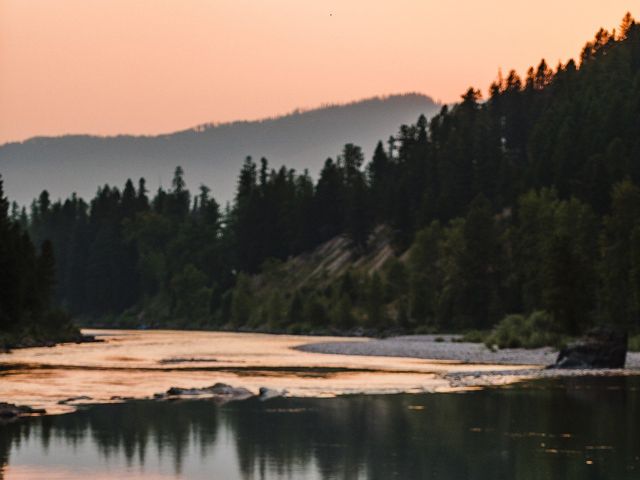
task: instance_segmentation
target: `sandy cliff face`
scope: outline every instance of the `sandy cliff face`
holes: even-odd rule
[[[267,267],[265,273],[253,277],[252,282],[258,292],[263,292],[277,288],[285,291],[308,286],[320,287],[337,279],[348,271],[370,274],[381,269],[388,260],[396,255],[392,247],[392,237],[390,229],[385,226],[378,226],[371,234],[366,250],[362,251],[356,249],[347,236],[341,234],[322,244],[313,250],[291,258],[281,263],[275,263]]]

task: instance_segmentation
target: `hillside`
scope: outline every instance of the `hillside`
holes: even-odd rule
[[[253,329],[272,331],[307,332],[314,331],[339,333],[345,329],[362,331],[353,319],[343,324],[329,325],[327,313],[319,301],[322,296],[321,291],[330,292],[331,302],[334,306],[332,314],[339,317],[351,316],[351,312],[339,310],[345,306],[334,293],[335,287],[342,288],[348,282],[354,290],[359,290],[371,275],[385,275],[389,269],[401,265],[393,248],[393,235],[391,229],[381,225],[372,230],[368,238],[367,247],[363,250],[357,247],[347,235],[338,235],[322,243],[315,248],[283,261],[272,259],[264,263],[260,274],[250,276],[240,275],[236,296],[244,293],[243,306],[253,310],[260,310],[244,326]],[[359,313],[366,314],[366,308],[358,308]],[[406,263],[406,255],[401,259]]]
[[[430,118],[440,107],[431,98],[417,93],[365,100],[343,105],[329,106],[259,121],[246,121],[204,126],[160,136],[129,136],[101,137],[85,135],[72,135],[60,137],[37,137],[21,143],[11,143],[0,146],[0,171],[5,179],[8,198],[22,204],[28,204],[45,188],[53,198],[65,197],[73,192],[86,199],[94,195],[99,184],[121,185],[128,178],[146,177],[148,189],[154,190],[160,185],[169,186],[174,167],[179,164],[186,170],[186,182],[195,187],[202,183],[210,187],[215,198],[222,203],[232,200],[238,172],[246,156],[266,157],[275,165],[284,164],[299,171],[307,169],[315,175],[325,159],[336,155],[343,144],[351,142],[362,146],[368,157],[378,140],[384,140],[396,133],[399,125],[414,122],[421,113]]]
[[[330,284],[351,270],[366,274],[372,274],[380,271],[387,261],[395,257],[392,245],[392,235],[389,227],[377,226],[370,235],[366,251],[360,252],[355,248],[353,243],[347,235],[339,235],[323,243],[314,249],[291,258],[283,262],[274,262],[268,265],[267,271],[252,278],[253,285],[257,290],[267,286],[268,289],[293,292],[297,289],[319,284]]]
[[[640,332],[640,123],[640,26],[628,14],[616,34],[602,30],[584,48],[580,58],[551,69],[544,60],[521,77],[515,71],[491,85],[489,98],[481,99],[479,91],[470,88],[459,103],[430,118],[400,127],[395,145],[378,145],[370,157],[354,144],[346,144],[337,159],[325,162],[316,179],[248,159],[242,163],[232,206],[222,210],[206,189],[196,194],[177,168],[169,188],[152,194],[129,183],[122,187],[102,188],[89,204],[77,198],[51,202],[44,194],[34,206],[31,216],[18,216],[38,245],[51,239],[57,261],[56,299],[76,316],[183,327],[294,330],[350,329],[425,331],[488,330],[497,325],[527,333],[517,344],[535,345],[561,342],[565,335],[578,335],[594,325],[613,324],[632,333]]]

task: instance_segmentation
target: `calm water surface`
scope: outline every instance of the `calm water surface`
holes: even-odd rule
[[[463,393],[381,395],[328,398],[284,398],[261,402],[254,399],[218,407],[206,400],[167,402],[141,401],[90,407],[71,414],[39,418],[0,427],[0,463],[4,479],[229,479],[477,479],[640,479],[640,377],[585,377],[530,383]]]

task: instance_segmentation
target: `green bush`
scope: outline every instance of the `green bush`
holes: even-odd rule
[[[459,342],[480,343],[484,343],[487,337],[492,333],[484,330],[469,330],[460,338]]]
[[[629,338],[628,346],[628,350],[631,351],[640,351],[640,334],[635,335]]]
[[[560,346],[563,342],[563,337],[554,331],[554,327],[553,318],[547,312],[541,311],[532,312],[528,317],[520,314],[513,314],[506,316],[503,320],[499,322],[485,339],[485,343],[488,348],[498,347],[499,348],[537,348],[545,346]]]

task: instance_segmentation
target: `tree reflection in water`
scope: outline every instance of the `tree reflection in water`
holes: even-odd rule
[[[71,450],[88,443],[105,463],[124,458],[127,466],[138,466],[144,473],[148,455],[171,459],[171,471],[163,473],[193,478],[187,472],[191,463],[199,463],[202,471],[215,472],[214,449],[219,446],[234,465],[236,479],[322,478],[341,479],[365,478],[370,480],[439,478],[479,480],[501,478],[536,479],[636,479],[640,468],[639,378],[630,377],[604,378],[591,377],[532,383],[527,385],[458,394],[359,396],[330,399],[278,399],[267,402],[252,400],[217,407],[208,401],[146,402],[98,406],[72,414],[23,421],[0,429],[0,461],[11,464],[13,452],[30,439],[36,438],[43,453],[53,445]],[[38,459],[37,452],[31,451],[29,459]]]

